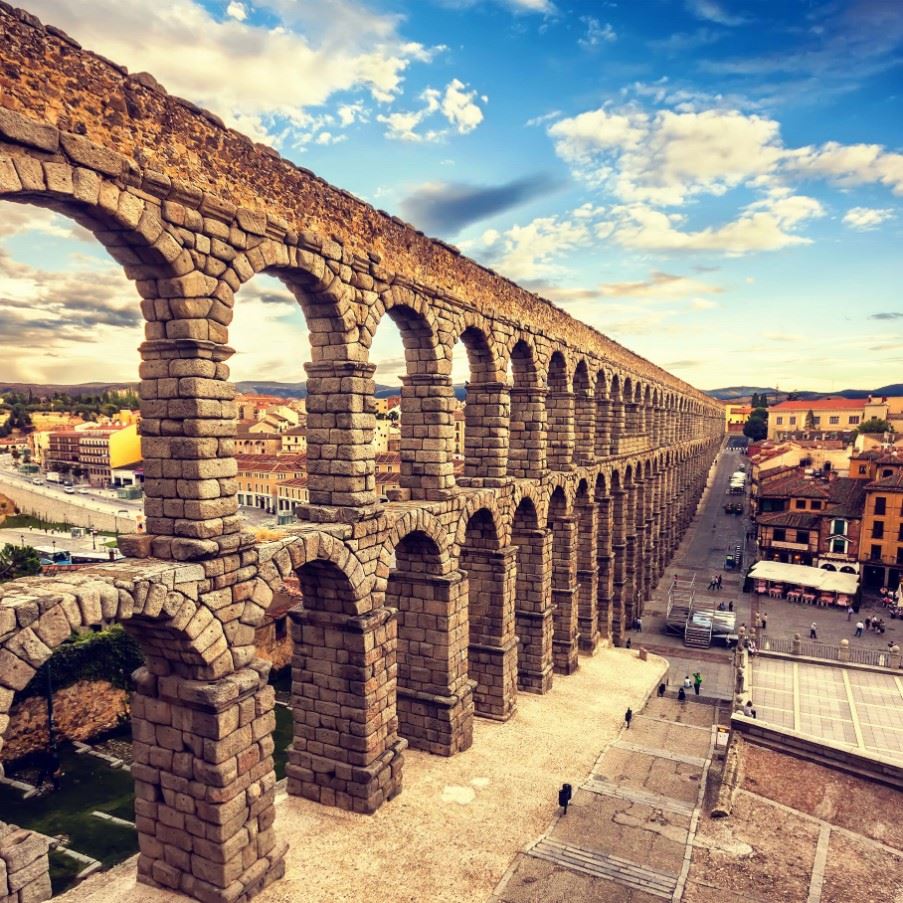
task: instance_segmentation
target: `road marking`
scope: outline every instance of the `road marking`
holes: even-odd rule
[[[831,827],[823,823],[820,828],[811,877],[807,903],[820,903],[824,879],[824,875],[827,859]]]

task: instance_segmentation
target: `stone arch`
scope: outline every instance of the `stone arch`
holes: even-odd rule
[[[482,482],[496,483],[504,478],[507,468],[508,431],[511,410],[509,391],[500,362],[491,342],[491,333],[484,325],[482,319],[471,314],[462,318],[458,325],[458,335],[466,350],[469,366],[466,404],[463,412],[455,407],[455,452],[463,455],[463,479],[459,481],[461,485],[478,485]],[[459,441],[459,423],[463,423],[464,431],[463,442]]]
[[[471,520],[480,509],[486,509],[492,517],[493,527],[498,537],[499,546],[504,545],[508,531],[507,526],[499,508],[499,500],[497,494],[489,489],[467,495],[464,499],[463,505],[458,515],[453,538],[453,554],[460,554],[460,550],[467,542],[468,531]]]
[[[599,471],[595,480],[593,496],[597,511],[597,530],[596,559],[598,575],[597,602],[597,617],[598,629],[601,639],[609,639],[612,634],[612,581],[613,577],[612,526],[612,503],[610,493],[611,481],[605,471]]]
[[[595,458],[595,414],[590,376],[586,360],[582,358],[576,362],[572,379],[574,400],[574,460],[579,465],[589,464]]]
[[[548,467],[553,470],[568,470],[572,463],[574,444],[574,398],[568,378],[568,371],[566,359],[562,351],[556,350],[550,355],[547,373],[546,416],[547,425],[546,442],[546,451]]]
[[[460,555],[461,567],[467,576],[468,593],[469,651],[469,675],[475,681],[474,700],[476,713],[497,720],[506,720],[514,714],[516,707],[517,645],[515,633],[514,598],[516,574],[516,551],[509,546],[504,546],[495,508],[482,505],[466,518],[465,533]]]
[[[422,533],[431,540],[439,551],[439,559],[437,563],[437,573],[443,576],[451,574],[455,566],[448,548],[448,532],[438,518],[430,512],[421,508],[407,509],[392,523],[380,550],[376,572],[378,580],[383,581],[387,579],[392,568],[395,557],[395,549],[405,536],[414,532]]]
[[[545,468],[546,454],[544,439],[546,428],[546,407],[535,352],[527,337],[518,336],[511,346],[508,356],[511,371],[509,441],[507,469],[509,475],[516,477],[538,478]]]

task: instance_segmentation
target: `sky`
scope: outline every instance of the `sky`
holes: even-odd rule
[[[168,90],[213,110],[231,125],[360,197],[443,239],[700,389],[749,384],[823,392],[903,382],[903,5],[893,0],[636,0],[581,2],[534,0],[125,0],[30,0],[28,10],[132,71],[149,70]],[[136,378],[141,319],[136,292],[92,237],[70,220],[37,208],[1,203],[0,208],[0,380],[74,382]],[[238,293],[231,335],[233,378],[301,381],[309,351],[303,317],[282,284],[259,276]],[[393,382],[403,365],[399,336],[388,320],[379,329],[372,352],[379,382]],[[466,380],[466,356],[456,349],[454,377]]]

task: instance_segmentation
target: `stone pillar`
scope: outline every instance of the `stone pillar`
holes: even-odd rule
[[[607,457],[612,454],[612,443],[611,439],[612,423],[611,405],[606,397],[597,393],[595,417],[595,454],[597,458]]]
[[[286,767],[288,793],[355,812],[371,813],[401,791],[404,741],[398,738],[398,719],[395,711],[397,623],[394,610],[382,608],[360,616],[299,608],[289,611],[293,644],[292,663],[292,711],[295,729]]]
[[[39,903],[51,899],[52,893],[49,869],[48,840],[44,835],[9,824],[0,821],[0,902],[5,903]]]
[[[512,535],[512,543],[518,548],[515,605],[516,631],[519,645],[517,661],[518,675],[518,689],[526,692],[545,693],[551,688],[553,677],[553,651],[552,555],[553,534],[549,529],[516,530]]]
[[[577,547],[577,518],[570,515],[555,518],[551,525],[553,530],[552,589],[553,603],[555,607],[553,621],[553,665],[556,672],[570,674],[579,668],[578,657],[579,634],[578,629],[578,587],[576,573]]]
[[[625,513],[627,492],[622,489],[612,490],[612,553],[613,557],[612,580],[612,596],[611,619],[613,640],[618,646],[622,643],[627,625],[625,623],[625,614],[627,587],[626,537]]]
[[[449,497],[454,486],[453,457],[454,441],[453,412],[454,398],[450,376],[433,374],[415,374],[401,377],[401,469],[399,482],[403,492],[413,499],[443,500]]]
[[[457,484],[464,486],[498,486],[505,480],[507,471],[507,451],[509,444],[509,423],[511,415],[511,404],[508,385],[502,383],[468,383],[465,409],[464,472]]]
[[[386,603],[399,609],[398,646],[398,687],[397,692],[398,732],[411,747],[435,754],[449,756],[469,748],[472,743],[474,704],[474,683],[468,678],[468,581],[462,572],[439,576],[410,572],[393,571]]]
[[[636,614],[636,600],[639,586],[638,575],[637,534],[636,520],[637,498],[637,488],[635,484],[627,492],[625,503],[625,569],[624,616],[625,620],[624,629],[629,629]]]
[[[376,504],[377,498],[374,465],[373,439],[375,406],[373,377],[375,364],[345,361],[324,361],[304,364],[307,375],[307,452],[310,506],[370,508]]]
[[[572,465],[574,446],[574,397],[571,391],[549,391],[546,397],[547,419],[547,465],[550,470],[569,470]]]
[[[223,344],[191,338],[157,338],[141,344],[141,427],[147,539],[154,557],[181,560],[196,560],[236,551],[242,544],[237,506],[236,463],[233,456],[236,412],[234,387],[228,382],[229,370],[224,362],[234,350]],[[165,326],[177,335],[180,320],[167,323],[147,323],[148,328]]]
[[[611,501],[606,497],[597,500],[598,509],[597,560],[598,581],[597,586],[597,627],[601,640],[610,640],[612,635],[612,589],[613,567],[612,542]]]
[[[593,397],[588,386],[574,393],[574,462],[579,465],[585,465],[593,462],[595,450],[595,422]]]
[[[196,681],[174,676],[155,676],[144,667],[135,672],[136,689],[132,696],[132,717],[136,826],[139,840],[138,881],[185,894],[207,903],[234,903],[247,900],[283,874],[286,843],[277,841],[274,830],[275,773],[273,768],[274,690],[265,683],[270,664],[256,659],[254,666],[214,681]]]
[[[475,681],[474,702],[475,714],[501,721],[507,721],[516,711],[518,653],[515,629],[515,602],[517,548],[511,547],[498,551],[465,547],[461,551],[461,566],[467,574],[469,603],[469,677]]]
[[[510,476],[534,479],[540,479],[546,467],[546,409],[545,398],[546,390],[537,388],[513,386],[510,390],[510,424],[507,471]]]
[[[579,650],[590,655],[594,653],[599,641],[598,614],[598,579],[596,553],[597,549],[597,521],[595,507],[589,504],[585,507],[578,507],[578,557],[577,561]]]
[[[639,412],[639,405],[629,401],[624,404],[624,432],[626,436],[635,437],[640,433]]]

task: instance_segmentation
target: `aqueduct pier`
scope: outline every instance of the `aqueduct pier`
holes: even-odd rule
[[[720,405],[538,297],[224,126],[216,116],[168,93],[155,81],[84,50],[66,34],[0,1],[0,198],[57,210],[90,230],[131,279],[146,323],[140,377],[147,534],[122,539],[129,559],[64,577],[23,579],[0,587],[0,734],[14,695],[73,630],[120,620],[144,651],[132,708],[140,879],[212,903],[248,899],[282,873],[285,844],[274,832],[273,692],[254,646],[255,628],[285,576],[298,575],[304,603],[292,612],[294,737],[287,767],[289,793],[360,812],[372,812],[401,791],[405,746],[450,756],[470,746],[474,715],[505,721],[516,714],[518,692],[544,693],[602,643],[619,641],[670,558],[695,508],[724,428]],[[282,279],[304,311],[313,350],[307,369],[309,507],[281,541],[261,543],[242,530],[236,498],[234,387],[229,383],[229,325],[242,285],[264,271]],[[367,360],[374,332],[385,315],[401,330],[407,367],[402,389],[402,489],[387,503],[380,503],[373,470],[374,366]],[[466,345],[469,367],[464,475],[453,474],[451,351],[457,340]]]

